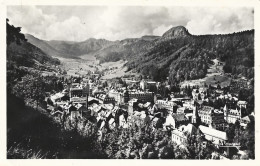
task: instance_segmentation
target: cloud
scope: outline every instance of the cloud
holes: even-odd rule
[[[153,30],[153,35],[158,36],[160,36],[168,30],[174,26],[170,25],[168,26],[162,25],[158,27]]]
[[[161,35],[173,26],[183,25],[188,29],[191,34],[207,34],[230,33],[243,30],[251,29],[254,27],[253,8],[219,8],[209,7],[205,8],[193,7],[165,7],[149,6],[145,7],[137,6],[9,6],[7,9],[7,15],[11,23],[22,28],[22,32],[32,34],[42,39],[51,40],[63,40],[82,41],[92,37],[97,38],[104,38],[110,40],[120,40],[126,38],[140,37],[144,35]]]
[[[244,30],[253,29],[254,25],[252,10],[253,9],[247,8],[210,8],[206,10],[201,8],[200,12],[192,11],[192,16],[188,22],[187,23],[186,28],[188,28],[190,33],[199,35],[204,34],[217,34],[230,33]]]
[[[46,28],[46,37],[47,35],[50,40],[61,40],[76,41],[80,41],[85,40],[87,36],[86,35],[87,29],[79,18],[74,16],[71,16],[71,17],[61,22],[55,22]]]
[[[10,23],[14,24],[16,26],[21,26],[22,28],[22,32],[25,33],[30,33],[36,35],[41,38],[45,38],[46,37],[45,30],[47,28],[56,21],[56,19],[55,15],[45,15],[42,10],[34,6],[16,6],[14,7],[8,7],[7,10],[7,16],[10,20]]]

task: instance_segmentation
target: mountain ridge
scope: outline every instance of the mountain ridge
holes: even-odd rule
[[[129,38],[117,41],[111,41],[95,39],[91,39],[79,44],[60,44],[56,42],[57,46],[53,48],[60,52],[73,54],[74,58],[84,54],[91,54],[101,61],[99,63],[110,62],[121,60],[127,60],[128,62],[125,66],[130,70],[138,72],[144,75],[148,75],[155,80],[165,80],[168,76],[171,80],[171,82],[177,82],[189,79],[195,79],[204,77],[210,63],[213,58],[217,58],[226,63],[224,67],[225,72],[230,72],[233,74],[240,72],[245,76],[252,77],[254,66],[254,30],[249,30],[227,34],[197,35],[190,34],[186,28],[182,26],[175,27],[172,27],[161,36],[145,36],[138,38]],[[48,42],[52,47],[54,42]],[[194,64],[195,61],[198,64]]]

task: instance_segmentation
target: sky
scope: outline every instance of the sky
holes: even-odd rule
[[[22,27],[22,33],[29,33],[40,39],[49,40],[83,41],[92,38],[101,38],[114,41],[130,38],[140,37],[146,35],[156,35],[160,36],[170,28],[181,25],[187,28],[190,33],[195,35],[212,34],[223,34],[236,32],[246,30],[254,29],[254,12],[253,8],[245,7],[224,8],[216,7],[184,7],[172,6],[168,7],[164,6],[25,6],[19,5],[21,6],[7,6],[7,17],[14,26]]]

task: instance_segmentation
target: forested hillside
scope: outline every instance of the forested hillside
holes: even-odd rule
[[[241,75],[252,79],[254,72],[254,30],[224,35],[206,35],[196,36],[190,35],[184,27],[177,27],[178,31],[175,29],[171,29],[174,33],[170,31],[166,32],[160,39],[156,41],[153,47],[145,53],[140,53],[133,58],[128,57],[129,61],[127,65],[130,70],[135,70],[145,75],[147,74],[156,80],[162,80],[169,76],[170,81],[173,83],[182,81],[186,79],[195,79],[205,77],[209,64],[210,66],[212,58],[218,58],[225,63],[224,71],[236,75],[243,74]]]
[[[140,73],[144,75],[148,75],[155,80],[165,80],[168,76],[171,83],[175,84],[182,81],[192,79],[204,78],[213,59],[218,58],[224,65],[224,72],[228,73],[232,73],[235,77],[239,75],[244,76],[248,78],[252,78],[254,74],[254,30],[246,31],[223,35],[202,35],[198,36],[190,34],[186,28],[181,26],[177,26],[170,29],[164,33],[161,37],[157,36],[144,36],[140,38],[125,39],[120,41],[110,41],[103,39],[91,39],[81,42],[57,41],[43,41],[44,43],[38,42],[37,38],[28,37],[29,41],[42,48],[44,52],[49,52],[50,48],[45,46],[47,45],[60,54],[60,56],[70,58],[79,58],[80,55],[89,54],[95,55],[100,61],[100,63],[107,62],[114,62],[120,60],[128,60],[127,64],[128,70],[132,70]]]
[[[36,47],[30,43],[26,41],[24,34],[20,33],[21,29],[20,27],[13,27],[15,26],[9,24],[7,19],[6,27],[7,25],[7,62],[16,64],[17,66],[32,67],[36,68],[40,66],[51,65],[56,65],[60,64],[60,61],[46,54],[40,49]]]

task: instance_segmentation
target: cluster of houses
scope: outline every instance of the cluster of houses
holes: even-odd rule
[[[143,125],[150,125],[157,129],[160,128],[171,133],[172,141],[178,144],[184,144],[187,140],[189,135],[202,134],[205,139],[217,145],[224,145],[228,140],[225,130],[229,123],[235,123],[239,121],[241,126],[245,127],[251,121],[253,116],[244,114],[242,110],[247,108],[247,102],[238,100],[239,99],[229,94],[223,94],[223,91],[219,90],[216,94],[216,99],[227,99],[225,100],[235,102],[237,107],[231,108],[227,102],[224,107],[216,109],[203,103],[208,102],[207,88],[198,88],[192,90],[192,97],[175,98],[173,94],[170,99],[157,99],[157,95],[147,89],[158,86],[161,84],[151,81],[145,81],[135,82],[133,84],[141,83],[140,84],[138,89],[130,89],[126,87],[108,88],[104,89],[97,85],[91,84],[90,82],[76,83],[72,83],[69,89],[50,96],[50,99],[53,104],[49,105],[52,115],[62,115],[65,113],[69,115],[71,120],[74,120],[78,118],[84,118],[97,125],[100,130],[105,129],[112,130],[116,127],[120,127],[127,128],[132,125],[132,122],[136,120],[136,125],[140,125],[140,120]]]

